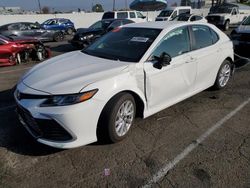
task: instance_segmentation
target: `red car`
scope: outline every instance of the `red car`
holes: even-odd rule
[[[31,38],[17,38],[7,37],[0,35],[0,66],[9,66],[19,64],[28,61],[31,57],[33,60],[37,60],[41,61],[50,57],[51,56],[51,52],[49,48],[44,46],[39,40]]]

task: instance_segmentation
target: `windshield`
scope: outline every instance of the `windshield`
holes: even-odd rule
[[[102,20],[100,21],[99,21],[95,23],[88,28],[93,29],[104,29],[104,30],[108,28],[108,27],[112,22],[112,20]]]
[[[82,52],[90,55],[107,59],[117,60],[121,61],[132,62],[138,62],[162,30],[158,29],[140,28],[118,28],[108,33],[88,47],[82,51]]]
[[[172,14],[173,10],[164,10],[163,12],[162,10],[158,17],[168,17]]]
[[[174,18],[173,20],[176,21],[188,21],[190,16],[191,15],[184,14],[182,15],[180,15]]]
[[[243,25],[250,25],[250,16],[244,20],[242,24]]]
[[[53,25],[58,23],[58,20],[54,19],[48,19],[50,20],[47,20],[41,24],[45,25]]]
[[[210,13],[231,13],[232,9],[233,8],[227,7],[217,7],[212,9],[211,8]]]

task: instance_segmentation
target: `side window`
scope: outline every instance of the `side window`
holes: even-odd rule
[[[130,18],[136,18],[135,12],[130,12],[129,15],[130,13]]]
[[[124,18],[128,18],[128,12],[118,12],[117,14],[117,18],[124,19]]]
[[[203,48],[209,46],[213,44],[212,38],[210,30],[207,26],[192,26],[192,29],[195,40],[195,44],[194,49],[198,49]]]
[[[236,15],[237,14],[236,9],[233,9],[232,11],[232,15]]]
[[[191,21],[196,21],[196,16],[192,16],[190,20]]]
[[[20,26],[19,26],[21,31],[29,30],[31,28],[27,28],[29,27],[25,24],[20,24]]]
[[[210,29],[210,30],[212,37],[213,44],[214,44],[219,40],[219,36],[218,35],[214,30]]]
[[[20,24],[13,24],[8,26],[8,30],[20,30]]]
[[[177,15],[177,11],[174,11],[171,16],[172,19],[176,17]]]
[[[106,12],[105,14],[104,12],[102,19],[107,19],[114,18],[115,15],[114,12]]]
[[[137,13],[137,17],[140,18],[144,18],[144,16],[139,12],[135,12]]]
[[[198,20],[202,20],[202,17],[200,16],[195,16],[195,20],[198,21]]]
[[[190,14],[190,9],[180,9],[179,12],[179,14]]]
[[[164,52],[165,52],[171,56],[172,58],[190,51],[190,44],[189,33],[187,27],[183,27],[174,30],[168,33],[164,38],[159,44],[154,51],[152,55],[154,56],[158,56],[158,57]]]

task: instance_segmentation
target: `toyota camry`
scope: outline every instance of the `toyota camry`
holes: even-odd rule
[[[113,142],[119,142],[127,136],[136,117],[145,118],[198,93],[212,86],[218,89],[224,88],[228,83],[234,67],[233,44],[227,36],[213,25],[205,23],[163,22],[147,22],[149,23],[130,24],[113,30],[105,35],[85,49],[64,54],[48,60],[32,68],[20,79],[14,94],[20,121],[24,126],[40,143],[59,148],[72,148],[95,142],[99,139],[106,138]]]

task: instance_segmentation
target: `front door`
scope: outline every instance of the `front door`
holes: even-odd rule
[[[148,103],[148,108],[156,108],[158,112],[158,110],[163,109],[185,98],[193,89],[196,77],[196,61],[192,60],[188,53],[190,50],[190,39],[188,29],[187,27],[182,27],[172,31],[168,33],[153,51],[151,56],[148,61],[144,63],[144,69],[146,76],[146,95]],[[158,57],[164,52],[169,54],[172,58],[170,65],[165,66],[160,69],[158,69],[153,66],[154,62],[154,56]]]

